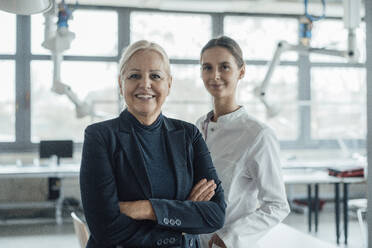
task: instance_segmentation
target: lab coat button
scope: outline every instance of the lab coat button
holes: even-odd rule
[[[176,219],[175,224],[178,226],[180,226],[182,222],[180,221],[182,220]]]
[[[214,131],[216,130],[213,128],[211,128],[212,133]]]
[[[164,218],[163,221],[164,224],[167,225],[169,224],[169,219],[168,218]]]
[[[174,219],[170,219],[170,222],[169,220],[170,225],[174,226],[176,221]]]

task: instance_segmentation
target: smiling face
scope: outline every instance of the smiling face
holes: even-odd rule
[[[237,85],[238,81],[244,76],[245,71],[245,67],[243,66],[239,68],[233,55],[225,48],[219,46],[215,46],[204,51],[201,57],[201,76],[205,86],[209,93],[215,98],[235,97],[235,92]]]
[[[170,91],[172,79],[167,70],[166,64],[160,54],[152,50],[140,50],[135,52],[129,60],[119,83],[121,91],[124,96],[129,112],[131,113],[141,122],[150,125],[159,115],[163,104]]]

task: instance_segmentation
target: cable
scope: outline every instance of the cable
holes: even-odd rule
[[[304,0],[305,10],[305,16],[312,22],[320,20],[324,18],[325,18],[326,9],[326,5],[325,0],[321,0],[323,9],[322,11],[322,15],[320,16],[314,16],[308,13],[308,0]]]

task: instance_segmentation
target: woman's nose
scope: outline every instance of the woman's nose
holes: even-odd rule
[[[214,75],[214,79],[216,80],[220,80],[220,74],[219,70],[215,70]]]
[[[143,77],[143,78],[140,83],[141,85],[141,87],[146,88],[151,88],[151,81],[149,77]]]

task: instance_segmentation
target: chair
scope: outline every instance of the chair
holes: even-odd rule
[[[367,234],[366,227],[363,220],[363,216],[362,215],[367,212],[367,199],[353,199],[348,201],[349,208],[356,211],[357,216],[363,240],[363,247],[366,247],[367,241]]]
[[[73,220],[74,229],[78,239],[81,248],[85,248],[87,244],[89,237],[89,232],[87,227],[83,221],[77,216],[75,212],[73,212],[72,211],[71,216]]]

